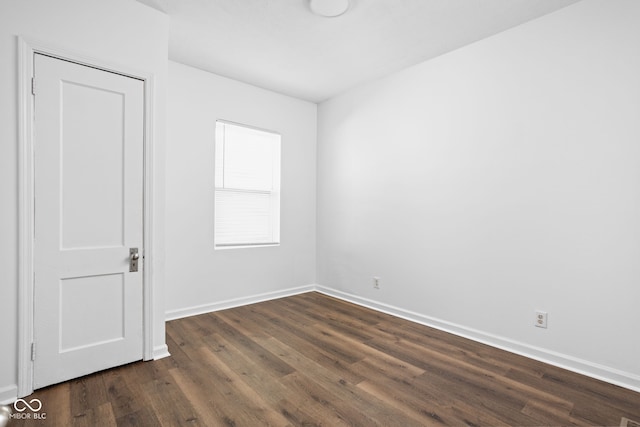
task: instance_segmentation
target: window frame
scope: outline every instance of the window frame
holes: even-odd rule
[[[215,124],[214,149],[214,250],[223,250],[241,248],[270,247],[281,245],[281,181],[282,159],[282,134],[276,131],[222,119],[216,119]],[[225,161],[218,159],[219,152],[218,145],[220,138],[219,124],[247,129],[258,132],[277,136],[277,141],[272,154],[272,190],[225,187]],[[273,238],[266,242],[246,242],[218,243],[219,238],[217,234],[218,229],[217,216],[219,207],[217,198],[219,193],[226,192],[236,194],[246,193],[251,194],[263,194],[269,196],[269,235]],[[223,130],[221,153],[225,151],[228,142],[223,135],[227,129]],[[219,174],[222,181],[222,187],[217,187]],[[220,164],[224,170],[217,170]]]

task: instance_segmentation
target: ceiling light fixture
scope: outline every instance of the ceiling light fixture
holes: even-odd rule
[[[341,15],[345,13],[349,8],[349,0],[309,0],[310,9],[314,14],[325,17],[336,17]]]

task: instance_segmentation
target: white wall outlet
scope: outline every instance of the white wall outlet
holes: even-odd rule
[[[378,277],[373,277],[373,288],[376,289],[380,289],[380,278]]]
[[[547,328],[547,312],[537,310],[536,312],[535,310],[535,326],[541,328]]]

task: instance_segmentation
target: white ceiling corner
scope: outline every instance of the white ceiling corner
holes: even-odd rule
[[[581,0],[351,0],[349,11],[332,19],[311,14],[308,0],[136,0],[166,13],[170,16],[169,59],[270,90],[313,102],[321,102],[357,85],[386,75],[498,33]]]

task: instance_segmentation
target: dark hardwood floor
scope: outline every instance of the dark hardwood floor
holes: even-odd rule
[[[40,398],[47,421],[15,421],[9,425],[109,426],[113,425],[172,426],[341,426],[346,425],[379,426],[556,426],[563,425],[620,426],[623,418],[640,421],[640,394],[436,330],[315,293],[309,293],[169,322],[166,335],[172,357],[152,362],[138,362],[40,390],[28,398]]]

